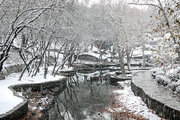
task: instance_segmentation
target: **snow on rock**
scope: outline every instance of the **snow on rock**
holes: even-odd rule
[[[179,88],[180,84],[180,66],[178,65],[174,65],[173,68],[171,65],[171,67],[169,66],[166,68],[161,67],[153,69],[154,70],[151,70],[156,72],[156,76],[155,80],[158,84],[169,87],[174,93],[176,93],[180,94],[180,88],[179,90],[180,86]]]
[[[12,85],[24,84],[41,83],[50,81],[54,81],[59,80],[65,77],[61,76],[59,76],[53,77],[52,75],[48,74],[46,79],[43,78],[43,73],[39,73],[38,75],[33,77],[34,78],[29,77],[27,73],[25,73],[21,81],[18,81],[20,74],[21,73],[14,73],[7,76],[5,80],[1,80],[0,83],[0,92],[1,90],[0,95],[1,96],[0,103],[0,114],[3,114],[7,112],[12,109],[20,103],[23,102],[23,99],[13,95],[13,93],[8,87]]]
[[[121,104],[125,107],[129,109],[129,111],[135,113],[133,114],[139,115],[145,118],[145,119],[152,120],[161,120],[161,118],[155,114],[154,114],[152,110],[150,110],[147,106],[142,100],[140,97],[135,96],[133,92],[132,91],[130,85],[129,87],[125,86],[124,89],[120,90],[115,90],[114,92],[115,94],[119,94],[118,99]]]
[[[92,51],[98,52],[99,50],[97,47],[93,46]]]
[[[180,66],[175,67],[168,70],[166,75],[172,77],[176,77],[177,76],[179,71],[180,71]]]
[[[142,50],[139,48],[135,49],[133,52],[133,56],[141,56],[142,54]]]

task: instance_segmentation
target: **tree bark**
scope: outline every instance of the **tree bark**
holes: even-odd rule
[[[122,75],[125,76],[126,75],[124,61],[124,47],[123,49],[119,49],[119,54],[120,66]]]
[[[145,68],[145,55],[144,51],[145,47],[145,44],[143,42],[142,49],[142,55],[143,59],[142,63],[142,67]]]
[[[131,50],[126,50],[127,63],[128,70],[130,71],[131,69],[130,60],[131,62],[131,57],[130,53],[131,55]]]

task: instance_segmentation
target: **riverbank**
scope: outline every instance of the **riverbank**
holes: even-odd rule
[[[105,108],[106,112],[110,113],[113,119],[121,119],[125,120],[127,119],[144,120],[162,120],[162,118],[157,115],[156,115],[154,111],[148,108],[148,106],[144,103],[140,97],[134,95],[133,91],[131,89],[131,81],[124,81],[122,82],[118,82],[118,86],[121,86],[120,89],[119,89],[112,91],[112,94],[114,98],[112,104],[110,104],[109,108]]]
[[[18,111],[24,105],[27,106],[27,98],[25,98],[21,92],[28,93],[28,92],[39,91],[39,90],[41,91],[50,87],[58,87],[56,86],[60,84],[58,83],[62,81],[66,78],[63,76],[58,76],[54,77],[49,74],[48,74],[46,79],[43,78],[43,73],[40,73],[36,76],[32,78],[28,76],[29,75],[25,73],[23,79],[20,81],[18,81],[18,79],[20,75],[20,73],[13,73],[9,75],[7,75],[5,80],[1,80],[0,83],[0,91],[4,91],[0,93],[1,98],[0,101],[1,110],[0,108],[0,119],[3,120],[6,116],[10,116],[8,117],[9,119],[12,117],[14,119],[15,116],[11,116],[14,112],[15,111],[17,111],[19,112],[17,113],[21,113],[21,111]],[[53,81],[55,86],[51,86],[54,84],[50,84],[48,83],[53,83]],[[26,111],[28,110],[23,110]]]

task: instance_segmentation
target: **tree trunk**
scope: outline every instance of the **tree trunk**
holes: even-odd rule
[[[131,70],[130,67],[131,69],[130,60],[130,52],[128,51],[126,52],[127,60],[127,65],[129,72]]]
[[[93,50],[93,44],[91,44],[91,50]]]
[[[54,75],[55,70],[57,66],[60,53],[65,45],[65,42],[60,48],[58,51],[57,56],[55,54],[55,63],[53,68],[52,75]]]
[[[84,47],[84,52],[88,52],[88,47],[86,43],[84,43],[85,49]]]
[[[126,75],[125,71],[124,58],[124,48],[121,50],[120,48],[119,53],[120,66],[122,75],[126,76],[124,75]]]
[[[46,79],[47,73],[47,57],[45,52],[44,57],[44,79]]]
[[[143,42],[142,49],[142,55],[143,59],[142,64],[143,68],[145,68],[145,55],[144,51],[145,47],[145,44]]]

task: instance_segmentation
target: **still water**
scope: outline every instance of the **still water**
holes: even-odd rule
[[[114,90],[119,89],[119,86],[112,85],[109,80],[105,77],[108,72],[109,71],[95,71],[97,72],[89,73],[77,73],[73,76],[70,76],[67,81],[67,85],[63,92],[58,95],[55,104],[53,108],[49,110],[49,119],[52,120],[109,120],[111,119],[111,115],[109,113],[105,112],[104,111],[106,107],[107,109],[109,105],[112,104],[113,97],[112,92]]]

